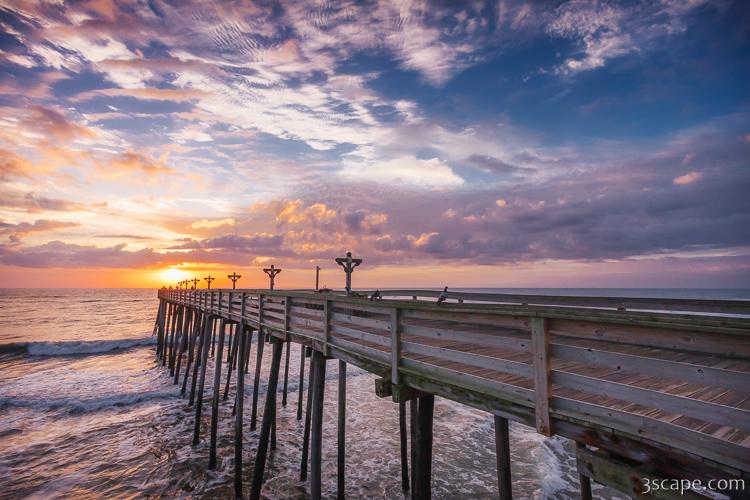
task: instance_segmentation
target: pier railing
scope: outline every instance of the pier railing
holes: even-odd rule
[[[382,300],[307,291],[223,290],[160,290],[159,298],[260,329],[271,335],[307,343],[327,355],[343,358],[389,379],[395,387],[405,386],[438,394],[530,424],[543,434],[571,435],[572,428],[595,428],[654,445],[661,449],[677,449],[723,470],[750,472],[750,302],[701,300],[577,297],[464,293],[449,293],[449,303],[437,304],[434,299],[440,292],[417,290],[381,290]]]

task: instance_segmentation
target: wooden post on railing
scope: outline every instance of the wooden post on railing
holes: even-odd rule
[[[530,317],[532,354],[533,358],[534,376],[535,418],[537,431],[541,434],[547,436],[551,435],[549,412],[550,380],[550,364],[548,323],[546,318]]]
[[[401,347],[399,322],[400,316],[400,311],[397,307],[391,310],[391,382],[394,386],[399,384],[399,363]]]
[[[324,325],[324,332],[323,355],[327,357],[329,354],[329,348],[328,346],[330,334],[330,302],[327,298],[324,303],[324,319],[323,317]]]

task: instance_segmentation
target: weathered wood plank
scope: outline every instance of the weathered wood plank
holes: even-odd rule
[[[549,353],[549,341],[548,322],[546,318],[531,318],[532,346],[534,377],[534,383],[536,422],[536,427],[538,432],[547,436],[551,435],[549,412],[549,398],[551,393],[550,386],[550,369],[551,359]]]

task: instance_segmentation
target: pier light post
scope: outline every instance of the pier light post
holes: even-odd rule
[[[315,290],[318,290],[319,288],[319,284],[320,268],[321,267],[316,265],[316,271],[315,286]]]
[[[237,275],[236,272],[232,272],[234,273],[226,276],[232,281],[233,285],[232,289],[236,289],[236,281],[241,278],[241,275]]]
[[[342,258],[336,258],[335,261],[338,264],[342,266],[346,274],[346,291],[348,296],[351,292],[351,276],[353,272],[356,267],[362,264],[363,259],[358,258],[356,259],[352,258],[352,253],[347,251],[346,257]]]
[[[193,285],[192,289],[197,289],[197,286],[200,280],[197,278],[193,278],[192,280],[188,280],[188,281],[192,281]]]
[[[282,270],[283,269],[278,269],[272,264],[270,268],[264,268],[263,271],[269,276],[270,280],[270,290],[274,290],[275,280],[276,275],[278,275]]]
[[[207,282],[207,289],[211,289],[211,282],[216,278],[209,275],[209,276],[204,278]]]

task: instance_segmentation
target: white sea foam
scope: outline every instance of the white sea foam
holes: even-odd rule
[[[50,341],[42,342],[29,342],[24,344],[28,354],[34,356],[51,356],[104,353],[116,350],[121,350],[128,349],[133,347],[151,345],[155,343],[155,337],[143,337],[145,338],[121,339],[97,340],[93,341],[74,341],[54,342]]]

